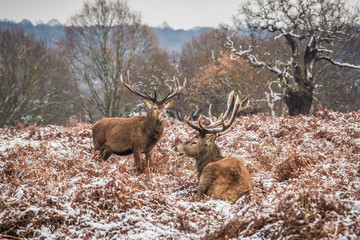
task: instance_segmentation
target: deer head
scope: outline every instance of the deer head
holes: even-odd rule
[[[225,134],[231,130],[234,126],[235,119],[237,114],[247,108],[249,101],[247,97],[240,101],[238,95],[237,96],[234,90],[229,95],[227,103],[227,108],[225,113],[220,114],[219,118],[214,118],[211,113],[211,104],[209,110],[209,118],[210,124],[206,125],[203,124],[203,114],[199,117],[197,125],[189,121],[189,117],[185,117],[184,121],[192,128],[196,130],[198,134],[190,140],[184,143],[177,145],[175,149],[179,155],[184,155],[188,157],[192,157],[197,160],[198,174],[200,175],[203,167],[204,167],[210,162],[216,161],[222,158],[219,147],[215,143],[215,139],[220,136]]]
[[[165,119],[166,115],[166,109],[170,107],[173,104],[174,100],[169,100],[179,94],[183,89],[184,88],[186,83],[186,78],[184,81],[183,85],[181,86],[177,78],[173,77],[175,84],[175,89],[173,92],[170,86],[169,92],[166,95],[162,100],[158,100],[157,97],[157,93],[155,88],[154,87],[154,92],[153,96],[152,96],[145,91],[142,93],[135,89],[133,85],[132,86],[130,82],[129,71],[127,74],[127,79],[125,83],[121,74],[120,78],[121,82],[127,89],[128,89],[133,93],[141,97],[144,103],[150,110],[147,115],[161,122]]]

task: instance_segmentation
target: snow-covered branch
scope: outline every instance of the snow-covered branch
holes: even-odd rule
[[[268,87],[270,91],[270,93],[265,91],[266,101],[270,110],[272,116],[276,116],[274,108],[275,102],[282,99],[282,97],[280,93],[274,93],[274,92],[271,86],[274,83],[279,83],[276,81],[270,81],[272,82],[268,82]]]
[[[280,34],[273,39],[278,39],[284,36],[289,36],[300,39],[300,40],[304,38],[305,37],[298,34],[295,34],[292,29],[290,32],[288,32],[284,29],[282,27],[281,32],[281,34]]]
[[[333,51],[325,48],[319,47],[317,48],[316,49],[317,53],[318,52],[333,53]]]
[[[342,63],[334,60],[329,57],[325,56],[321,56],[323,57],[320,57],[316,60],[325,60],[333,64],[334,65],[341,67],[345,67],[355,69],[359,69],[360,71],[360,65],[356,65],[347,63]]]
[[[248,50],[243,50],[237,51],[232,40],[231,40],[229,36],[227,38],[227,43],[226,43],[229,47],[230,51],[238,58],[242,57],[248,60],[249,60],[250,64],[255,67],[264,67],[268,69],[272,72],[276,74],[278,77],[282,77],[284,74],[284,72],[280,70],[277,66],[272,66],[269,64],[265,62],[261,61],[259,61],[255,55],[251,54],[251,53],[252,50],[251,45]],[[231,57],[233,59],[234,59],[232,55]]]

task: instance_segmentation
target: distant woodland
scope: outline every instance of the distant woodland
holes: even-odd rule
[[[26,33],[33,36],[35,39],[44,41],[48,46],[56,46],[56,43],[63,38],[65,33],[64,31],[65,27],[59,21],[55,19],[51,20],[47,23],[38,23],[34,24],[30,21],[26,19],[20,22],[17,22],[5,20],[0,21],[0,30],[9,30],[23,28]],[[212,30],[208,27],[200,27],[188,30],[178,29],[174,29],[165,23],[164,23],[162,27],[154,27],[153,29],[157,36],[159,40],[159,45],[163,48],[170,52],[180,52],[185,42],[189,41],[193,38],[199,36],[203,32]]]

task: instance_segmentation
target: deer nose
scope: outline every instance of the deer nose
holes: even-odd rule
[[[173,151],[177,151],[177,146],[173,148],[175,150]]]

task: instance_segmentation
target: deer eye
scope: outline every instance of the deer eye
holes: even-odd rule
[[[197,144],[197,142],[192,142],[191,145]]]

